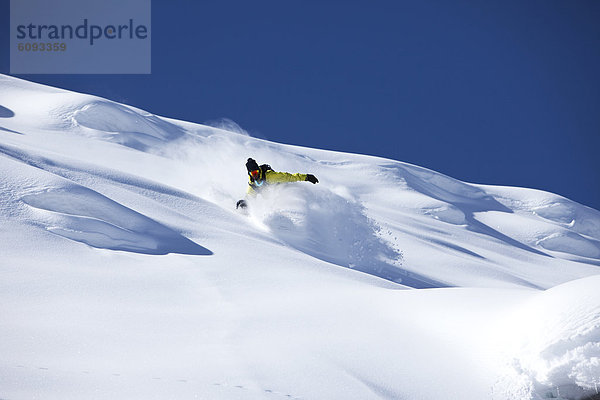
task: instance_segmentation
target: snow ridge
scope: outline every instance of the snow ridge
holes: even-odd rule
[[[165,118],[130,106],[0,75],[0,397],[9,399],[154,398],[270,399],[275,398],[413,399],[437,398],[530,400],[553,396],[578,400],[594,395],[600,376],[600,280],[600,212],[552,193],[530,189],[469,184],[419,166],[380,158],[283,145],[251,137],[230,121],[213,127]],[[314,173],[320,180],[318,186],[300,182],[272,187],[250,201],[248,216],[234,210],[236,201],[244,196],[247,181],[244,163],[249,156],[280,171]]]

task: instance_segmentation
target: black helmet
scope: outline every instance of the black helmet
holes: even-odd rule
[[[256,161],[252,158],[248,158],[246,165],[247,170],[253,182],[259,180],[260,176],[260,168]]]
[[[255,160],[251,158],[248,158],[246,163],[246,167],[249,174],[253,171],[255,170],[259,170],[260,168],[259,166]]]

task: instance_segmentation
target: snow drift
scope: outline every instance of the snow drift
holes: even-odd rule
[[[597,294],[600,259],[600,212],[551,193],[530,189],[469,184],[421,167],[392,160],[283,145],[251,137],[230,123],[212,127],[169,119],[108,100],[39,85],[0,75],[0,355],[0,397],[8,399],[51,398],[261,398],[530,399],[558,396],[574,399],[594,395],[600,375],[600,299]],[[248,156],[270,164],[275,170],[314,173],[322,183],[312,186],[301,182],[275,187],[251,200],[248,216],[235,211],[234,205],[246,190],[245,160]]]

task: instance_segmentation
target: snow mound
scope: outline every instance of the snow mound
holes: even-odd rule
[[[600,225],[597,211],[582,206],[567,199],[560,199],[535,207],[532,211],[537,215],[545,219],[569,228],[573,228],[573,230],[580,233],[600,240]]]
[[[466,224],[465,214],[456,207],[450,204],[442,206],[428,208],[424,208],[423,211],[425,215],[428,215],[440,221],[455,225],[462,225]]]
[[[596,240],[588,239],[574,232],[565,231],[567,232],[555,233],[538,241],[539,245],[548,250],[571,254],[589,258],[600,258],[600,242]]]
[[[72,119],[77,125],[97,131],[109,133],[105,138],[114,142],[142,151],[162,143],[178,138],[184,134],[183,129],[147,112],[105,100],[97,100],[84,105],[72,112]]]
[[[559,285],[534,296],[532,300],[523,304],[522,308],[505,322],[506,326],[517,327],[508,338],[510,351],[508,354],[510,367],[511,385],[506,385],[507,381],[503,381],[505,388],[512,388],[511,399],[529,399],[536,395],[543,396],[557,387],[562,397],[569,398],[581,398],[595,393],[595,388],[600,379],[600,290],[600,274]],[[522,393],[522,397],[513,397],[518,392]]]
[[[0,105],[0,118],[11,118],[15,115],[13,111],[5,107]]]
[[[23,196],[22,201],[39,211],[39,220],[37,224],[42,225],[50,232],[71,240],[84,243],[90,246],[98,248],[148,254],[162,254],[175,253],[201,255],[208,255],[213,254],[209,250],[195,243],[169,228],[110,199],[92,190],[79,186],[73,186],[48,190]]]

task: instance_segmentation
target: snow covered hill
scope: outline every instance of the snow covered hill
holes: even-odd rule
[[[70,92],[0,75],[0,399],[189,399],[371,399],[534,399],[547,397],[582,398],[596,394],[600,370],[600,212],[554,194],[531,189],[478,185],[462,182],[424,168],[392,160],[277,144],[236,131],[173,120],[94,96]],[[314,173],[321,182],[317,185],[301,182],[274,187],[250,202],[249,216],[236,212],[234,203],[244,196],[247,181],[244,163],[249,156],[280,171]]]

